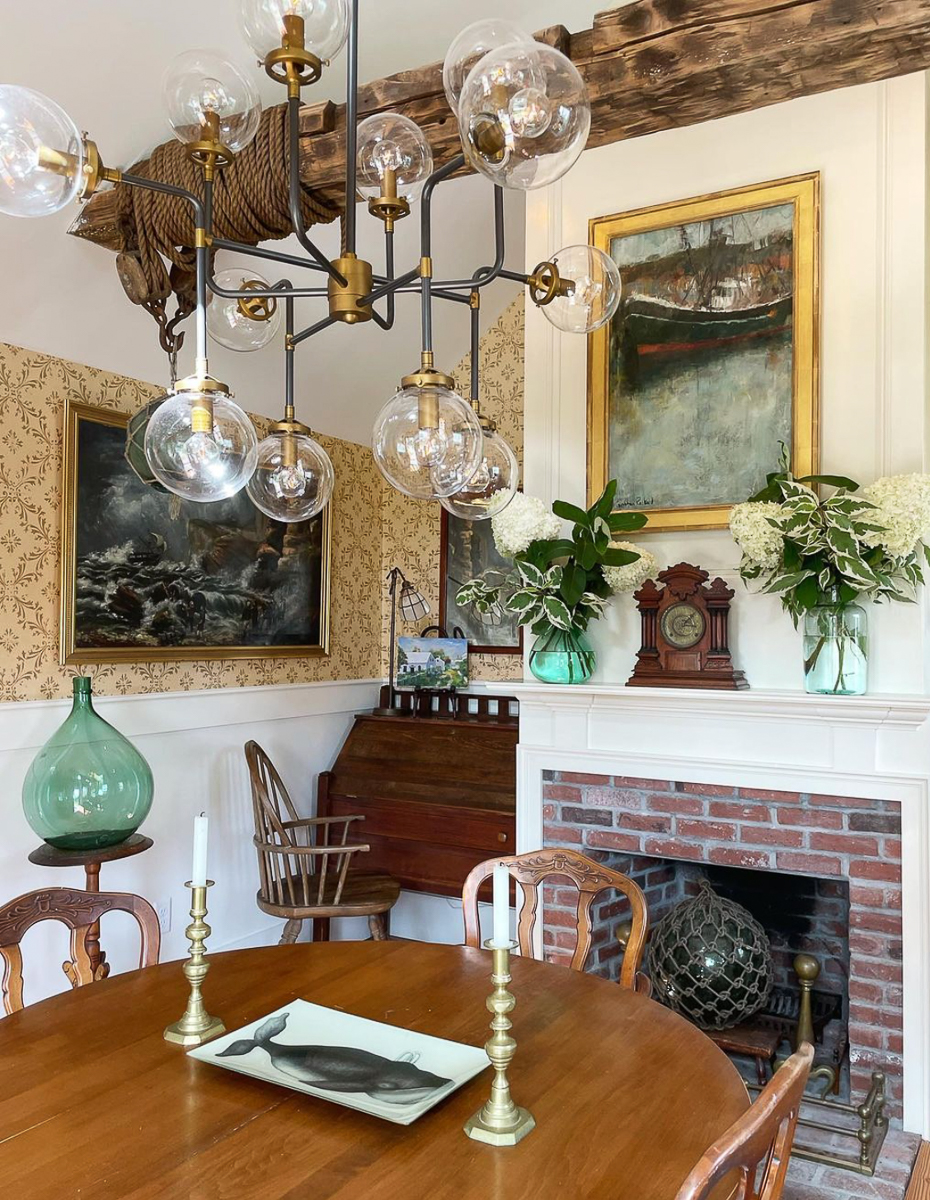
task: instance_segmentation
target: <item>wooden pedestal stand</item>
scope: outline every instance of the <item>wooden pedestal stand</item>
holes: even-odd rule
[[[99,881],[101,863],[115,861],[144,852],[154,844],[152,839],[136,833],[121,843],[108,847],[84,851],[61,850],[44,843],[28,855],[29,861],[36,865],[48,867],[83,867],[85,872],[85,887],[88,892],[100,892]],[[99,920],[88,931],[86,943],[94,980],[104,979],[108,976],[110,968],[99,942]],[[67,962],[62,966],[73,988],[77,986],[71,962]]]

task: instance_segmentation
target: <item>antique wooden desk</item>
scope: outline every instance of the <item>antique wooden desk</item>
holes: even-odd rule
[[[410,716],[358,715],[331,771],[319,775],[317,816],[363,813],[367,817],[357,836],[372,848],[365,858],[365,869],[388,871],[406,889],[460,897],[465,877],[474,866],[492,856],[515,853],[516,750],[518,727],[513,697],[475,696],[470,707],[463,695],[457,716],[450,715],[448,701],[433,714]]]
[[[491,1073],[483,1072],[410,1127],[397,1126],[329,1102],[193,1060],[161,1037],[164,1026],[178,1016],[187,997],[178,962],[127,973],[39,1003],[0,1021],[0,1196],[47,1200],[81,1196],[102,1200],[297,1200],[476,1200],[587,1200],[673,1200],[679,1185],[707,1147],[749,1106],[746,1089],[727,1057],[695,1027],[654,1002],[601,979],[541,962],[512,959],[516,1054],[510,1074],[515,1100],[532,1111],[538,1127],[515,1148],[493,1148],[466,1138],[461,1126],[487,1097]],[[488,1032],[489,955],[483,951],[407,942],[312,943],[216,954],[204,989],[208,1007],[232,1030],[298,997],[396,1025],[481,1046]],[[714,1199],[723,1200],[732,1191],[728,1180]]]

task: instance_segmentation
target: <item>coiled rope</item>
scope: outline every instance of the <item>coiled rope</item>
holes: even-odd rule
[[[118,255],[117,265],[121,280],[131,300],[148,308],[164,331],[167,323],[165,304],[172,292],[177,296],[179,311],[187,315],[195,305],[194,217],[189,202],[171,195],[122,185],[117,188],[117,205],[120,224],[135,231],[135,248]],[[289,205],[289,158],[286,105],[263,110],[258,134],[230,165],[216,174],[213,207],[213,235],[251,245],[289,235],[292,229]],[[190,160],[179,140],[159,145],[150,156],[129,168],[132,174],[181,186],[197,195],[202,194],[202,169]],[[303,184],[301,206],[305,226],[332,222],[341,213]]]

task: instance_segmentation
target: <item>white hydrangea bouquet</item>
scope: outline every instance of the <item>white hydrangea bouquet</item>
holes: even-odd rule
[[[659,568],[653,555],[626,542],[613,541],[613,534],[641,529],[647,518],[639,512],[611,512],[617,484],[611,481],[599,499],[587,510],[563,501],[554,502],[550,513],[541,499],[518,492],[507,507],[492,519],[493,538],[499,554],[514,561],[510,573],[488,572],[464,584],[456,594],[459,606],[471,605],[480,616],[502,608],[518,616],[522,625],[529,625],[536,636],[553,629],[583,634],[591,620],[601,616],[612,594],[634,591]],[[572,522],[571,538],[562,537],[562,520]]]
[[[858,483],[842,476],[816,475],[795,479],[789,470],[786,447],[782,446],[781,470],[768,475],[766,486],[748,501],[733,507],[729,528],[742,553],[740,572],[745,581],[763,580],[762,591],[781,594],[782,604],[797,624],[800,616],[819,606],[846,607],[858,598],[912,602],[916,588],[923,583],[922,560],[930,561],[926,542],[930,536],[930,476],[917,473],[884,477],[860,491]],[[835,489],[827,498],[821,498],[811,485],[824,484]]]

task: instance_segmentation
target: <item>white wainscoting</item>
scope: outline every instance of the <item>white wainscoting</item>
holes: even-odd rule
[[[94,699],[98,712],[132,740],[151,765],[155,780],[155,800],[142,832],[154,838],[154,847],[142,855],[101,867],[101,888],[138,892],[157,905],[171,901],[170,931],[163,933],[162,961],[180,958],[185,953],[188,894],[183,885],[190,875],[193,816],[204,810],[210,817],[210,876],[217,881],[210,895],[213,950],[274,943],[282,927],[256,907],[257,867],[252,843],[253,823],[243,744],[252,737],[262,744],[277,764],[301,813],[313,812],[317,773],[329,768],[351,725],[353,713],[376,704],[379,681],[365,680]],[[53,870],[30,865],[26,856],[39,843],[23,817],[20,796],[24,775],[37,750],[66,717],[71,703],[54,701],[0,705],[0,770],[5,796],[4,836],[0,848],[0,896],[4,901],[43,886],[84,886],[80,869]],[[24,943],[26,1003],[66,988],[58,965],[66,955],[66,936],[61,926],[46,921],[28,934]],[[115,971],[134,967],[139,944],[131,917],[116,913],[103,921],[102,942]]]
[[[517,848],[520,853],[543,845],[542,772],[556,770],[889,800],[901,802],[904,987],[905,1129],[930,1137],[930,727],[930,698],[913,696],[816,697],[792,692],[716,692],[595,686],[557,687],[523,684],[514,688],[521,707],[517,786]]]

